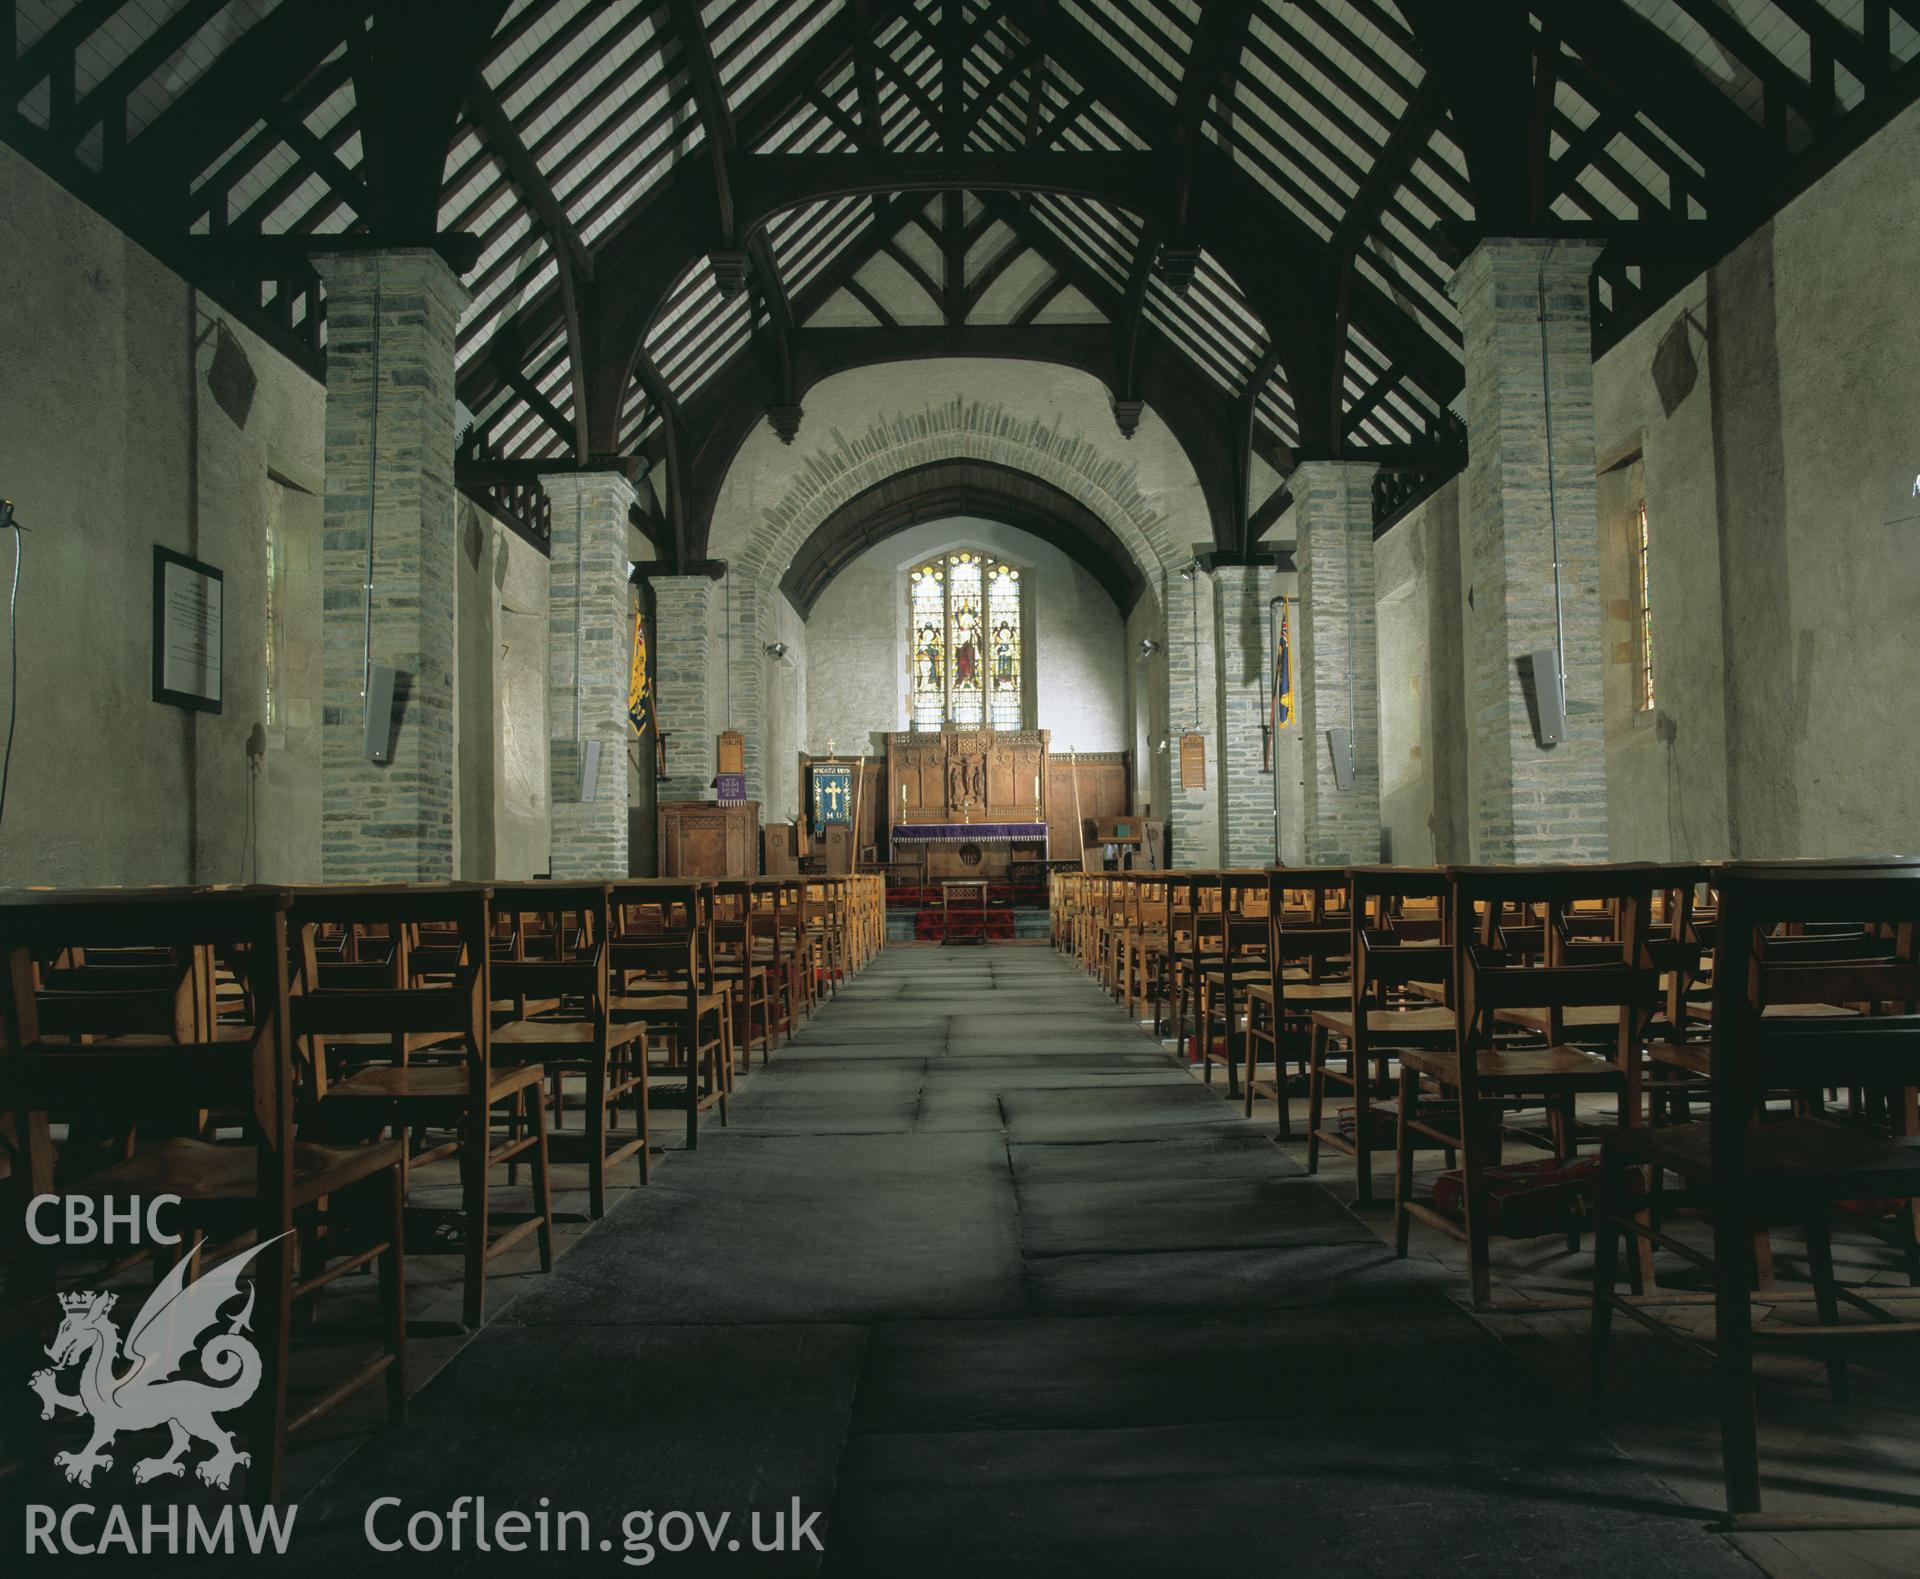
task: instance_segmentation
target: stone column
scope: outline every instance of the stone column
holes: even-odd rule
[[[326,286],[328,327],[323,570],[322,870],[327,881],[432,881],[453,876],[455,563],[454,501],[455,329],[469,295],[437,253],[412,250],[322,256],[317,263]],[[370,661],[396,668],[391,761],[376,764],[364,754],[364,669]]]
[[[728,710],[715,729],[731,727],[743,736],[743,764],[747,797],[761,803],[763,820],[767,820],[766,723],[764,695],[767,660],[762,622],[761,583],[755,574],[729,566],[727,575],[712,593],[720,608],[727,649],[719,658],[727,667]]]
[[[636,490],[620,472],[543,474],[541,481],[551,501],[548,674],[549,768],[551,819],[550,875],[558,879],[623,879],[629,872],[628,754],[634,740],[626,704],[632,652],[631,600],[627,577],[628,521]],[[581,801],[579,775],[588,740],[601,743],[594,799]]]
[[[1376,467],[1363,461],[1319,461],[1300,464],[1289,479],[1296,516],[1298,600],[1293,623],[1295,693],[1304,754],[1303,807],[1305,857],[1309,866],[1378,862],[1381,852],[1379,686],[1371,486]],[[1348,729],[1353,745],[1351,786],[1340,788],[1327,732]]]
[[[1176,867],[1207,868],[1219,866],[1221,860],[1219,727],[1214,699],[1219,678],[1212,611],[1214,595],[1205,575],[1195,568],[1191,581],[1176,570],[1163,573],[1162,598],[1166,610],[1165,669],[1168,691],[1167,730],[1170,795],[1167,808],[1172,863]],[[1205,788],[1183,788],[1179,757],[1182,735],[1198,731],[1205,740],[1206,778]]]
[[[1608,850],[1602,686],[1602,635],[1588,280],[1600,248],[1590,243],[1492,239],[1480,243],[1455,276],[1452,289],[1462,313],[1469,455],[1462,509],[1471,610],[1468,632],[1469,799],[1473,857],[1482,862],[1605,860]],[[1553,647],[1563,631],[1567,738],[1550,748],[1536,743],[1530,653]],[[1555,593],[1556,534],[1559,596]]]
[[[1264,770],[1266,726],[1269,720],[1271,652],[1268,639],[1268,601],[1274,586],[1274,570],[1265,566],[1222,566],[1213,573],[1218,613],[1220,776],[1224,862],[1231,866],[1265,866],[1275,859],[1275,828],[1272,774]]]
[[[709,611],[716,584],[705,575],[651,578],[655,601],[654,654],[658,724],[666,735],[666,780],[658,785],[659,802],[708,799],[716,767],[716,732],[709,703],[709,684],[714,661],[709,634]]]

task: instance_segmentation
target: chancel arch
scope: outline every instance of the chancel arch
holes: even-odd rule
[[[732,590],[692,588],[715,635],[730,631],[735,657],[723,707],[746,738],[747,786],[775,806],[795,795],[778,712],[790,708],[791,672],[772,656],[762,665],[738,659],[805,639],[799,608],[782,591],[815,588],[868,509],[905,519],[955,505],[965,479],[980,478],[993,514],[1049,508],[1043,537],[1099,554],[1135,656],[1149,640],[1153,651],[1130,669],[1132,769],[1136,798],[1168,814],[1190,859],[1214,859],[1219,849],[1217,788],[1175,786],[1163,749],[1170,688],[1212,687],[1217,664],[1210,596],[1196,600],[1182,576],[1210,534],[1207,495],[1185,446],[1148,408],[1132,440],[1121,439],[1112,424],[1108,391],[1096,377],[1059,366],[1012,360],[933,359],[849,372],[821,382],[809,397],[809,430],[823,440],[786,446],[765,428],[747,438],[718,495],[711,546]],[[672,763],[673,782],[691,784],[712,771],[705,760]],[[994,401],[958,397],[955,388],[992,388]],[[1216,721],[1206,717],[1196,725],[1212,742]]]

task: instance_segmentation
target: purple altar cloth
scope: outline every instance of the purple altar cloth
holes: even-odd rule
[[[927,843],[960,843],[1039,842],[1047,837],[1047,825],[1043,823],[944,823],[895,825],[892,830],[892,842],[896,844]]]

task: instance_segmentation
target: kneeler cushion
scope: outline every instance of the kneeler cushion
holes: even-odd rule
[[[1487,1168],[1488,1232],[1508,1238],[1531,1238],[1557,1233],[1592,1220],[1600,1185],[1601,1163],[1597,1156],[1564,1159],[1550,1157]],[[1435,1209],[1456,1218],[1464,1218],[1465,1170],[1455,1169],[1442,1172],[1435,1180],[1433,1203]],[[1642,1169],[1628,1169],[1626,1175],[1629,1193],[1644,1194],[1647,1190]]]

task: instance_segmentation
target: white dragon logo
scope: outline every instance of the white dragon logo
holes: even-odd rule
[[[132,1476],[139,1485],[163,1476],[184,1476],[183,1459],[196,1439],[214,1448],[213,1455],[195,1466],[198,1477],[211,1488],[228,1489],[233,1470],[252,1462],[249,1454],[235,1451],[232,1433],[218,1427],[213,1417],[243,1406],[258,1389],[262,1365],[255,1345],[239,1335],[248,1329],[255,1293],[248,1285],[245,1307],[198,1349],[205,1380],[177,1375],[200,1334],[220,1321],[219,1310],[240,1292],[238,1278],[252,1260],[276,1238],[222,1264],[191,1285],[186,1280],[190,1260],[183,1257],[146,1300],[127,1337],[124,1356],[131,1366],[116,1376],[121,1340],[109,1316],[117,1297],[110,1293],[61,1294],[63,1321],[47,1352],[54,1366],[34,1373],[28,1384],[42,1401],[42,1420],[64,1411],[91,1417],[94,1433],[82,1453],[60,1452],[54,1460],[69,1480],[90,1488],[94,1471],[110,1469],[114,1459],[104,1451],[119,1433],[168,1426],[172,1439],[166,1453],[136,1462]],[[59,1392],[55,1372],[77,1362],[83,1366],[75,1396]]]

